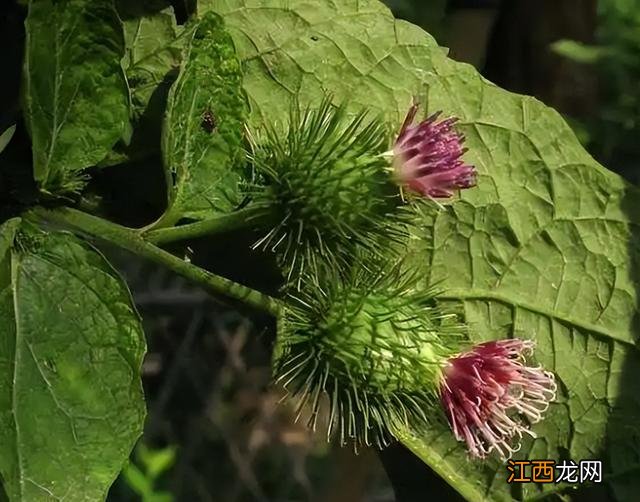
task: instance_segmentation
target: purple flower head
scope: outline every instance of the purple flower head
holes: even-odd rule
[[[466,151],[462,146],[465,137],[455,131],[453,127],[457,119],[452,117],[438,122],[439,112],[416,125],[412,125],[419,106],[413,103],[407,114],[393,149],[395,171],[399,182],[414,192],[433,198],[450,198],[454,190],[476,186],[476,172],[474,167],[464,163],[461,157]]]
[[[504,459],[520,448],[519,443],[513,445],[513,437],[521,438],[524,432],[535,438],[535,435],[521,419],[525,416],[530,423],[538,422],[556,395],[555,375],[540,368],[525,366],[525,356],[531,354],[535,345],[533,341],[512,339],[482,343],[469,350],[450,359],[444,370],[444,376],[440,391],[440,400],[451,427],[457,440],[466,442],[470,455],[481,459],[494,450]]]

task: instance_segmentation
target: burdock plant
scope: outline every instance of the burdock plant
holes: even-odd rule
[[[257,175],[257,181],[250,191],[253,208],[267,213],[274,226],[254,245],[275,251],[288,272],[288,278],[298,278],[307,266],[316,267],[319,260],[342,266],[348,264],[356,246],[378,254],[379,250],[404,239],[407,213],[403,208],[402,192],[407,191],[432,199],[449,199],[455,190],[473,187],[476,177],[475,168],[462,160],[464,137],[454,130],[455,118],[438,121],[439,112],[416,124],[412,124],[420,107],[415,103],[411,106],[398,134],[393,138],[384,121],[364,111],[350,115],[344,105],[334,106],[328,95],[315,107],[302,110],[294,105],[286,125],[268,124],[254,132],[249,131],[250,147],[248,157]]]
[[[418,288],[415,275],[404,272],[400,262],[392,266],[379,263],[373,272],[364,267],[355,268],[345,276],[327,271],[322,278],[303,281],[305,287],[290,297],[279,324],[279,344],[274,365],[276,379],[298,401],[297,418],[308,408],[308,426],[316,428],[322,405],[326,405],[328,418],[324,424],[328,436],[336,433],[342,443],[352,441],[356,447],[361,444],[383,446],[392,440],[397,429],[420,430],[446,418],[456,438],[465,442],[471,457],[482,458],[495,451],[502,459],[520,449],[520,440],[524,434],[535,437],[529,425],[539,421],[555,396],[556,386],[554,376],[540,367],[526,365],[526,358],[533,353],[533,341],[514,339],[488,342],[474,345],[465,340],[466,329],[457,312],[438,304],[435,290]]]
[[[285,141],[271,128],[264,147],[256,149],[253,160],[266,181],[257,200],[266,207],[277,208],[281,215],[279,224],[262,240],[276,247],[284,241],[283,257],[299,265],[296,291],[289,295],[280,319],[279,346],[275,363],[276,378],[298,401],[298,418],[306,407],[309,412],[309,425],[316,428],[322,403],[328,408],[327,435],[336,432],[344,443],[385,445],[399,428],[419,429],[445,417],[457,439],[466,442],[470,456],[482,458],[494,450],[503,458],[517,450],[523,434],[533,435],[528,424],[538,421],[556,394],[553,374],[525,364],[525,356],[533,351],[532,341],[510,340],[472,346],[464,341],[465,328],[456,314],[437,304],[435,290],[418,286],[421,278],[396,261],[381,259],[376,244],[400,235],[392,230],[401,223],[393,212],[399,205],[398,186],[411,194],[406,207],[417,212],[431,199],[449,199],[456,189],[473,187],[477,179],[474,167],[464,162],[463,136],[455,130],[455,117],[439,121],[437,113],[414,125],[418,105],[412,104],[390,152],[379,153],[385,145],[384,130],[375,120],[362,127],[364,112],[347,121],[344,108],[332,108],[326,99],[318,110],[306,112],[300,120],[292,120]],[[345,253],[337,260],[329,259],[334,251]]]
[[[610,494],[634,493],[628,474],[640,450],[632,384],[637,373],[637,215],[632,206],[638,192],[591,159],[559,116],[535,100],[505,92],[480,77],[471,67],[450,61],[432,38],[407,22],[399,22],[377,1],[214,0],[182,2],[179,25],[168,1],[28,0],[8,18],[8,33],[24,33],[23,42],[13,49],[15,95],[22,98],[0,122],[0,500],[102,500],[142,432],[146,412],[141,377],[146,338],[126,284],[92,242],[120,248],[172,271],[216,296],[271,315],[279,326],[274,363],[276,378],[298,400],[300,414],[346,443],[384,445],[398,438],[472,501],[507,497],[494,469],[468,468],[452,442],[468,449],[468,460],[511,456],[526,435],[548,433],[525,454],[570,452],[575,462],[601,453]],[[216,240],[216,249],[235,249],[249,233],[253,245],[274,252],[279,272],[262,282],[249,272],[266,264],[254,253],[238,253],[234,269],[206,254],[202,239]],[[535,427],[556,395],[556,380],[561,394],[560,419]],[[492,340],[486,326],[501,333],[524,333],[523,339]],[[522,495],[542,497],[531,485]],[[409,100],[418,87],[425,100]],[[252,288],[227,276],[244,277]]]

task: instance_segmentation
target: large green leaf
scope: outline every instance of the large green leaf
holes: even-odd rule
[[[524,443],[520,457],[580,460],[602,458],[609,485],[621,500],[637,492],[640,455],[638,381],[640,377],[640,362],[636,345],[639,329],[637,282],[640,274],[639,229],[638,191],[597,164],[587,154],[558,114],[535,100],[505,92],[480,77],[472,67],[449,60],[428,34],[405,22],[394,20],[386,8],[374,0],[289,2],[284,0],[207,0],[199,10],[211,9],[222,14],[233,37],[245,72],[244,83],[252,108],[252,122],[283,119],[294,98],[304,106],[319,102],[322,95],[331,92],[338,102],[347,99],[353,108],[365,106],[384,113],[397,128],[415,94],[422,100],[425,114],[440,110],[458,117],[469,148],[466,158],[477,165],[480,174],[478,187],[464,192],[454,204],[426,211],[409,263],[423,272],[426,283],[446,288],[442,300],[463,303],[473,340],[519,336],[538,340],[537,360],[558,375],[559,397],[544,421],[534,427],[539,439]],[[506,485],[507,470],[497,458],[482,462],[470,460],[445,427],[428,431],[399,431],[402,441],[469,500],[496,500],[525,499],[564,487],[555,485]]]
[[[242,151],[243,128],[246,112],[245,96],[242,90],[242,76],[231,38],[227,33],[220,17],[211,12],[190,29],[190,40],[180,74],[170,92],[163,132],[163,152],[168,181],[171,187],[169,207],[162,220],[162,224],[171,224],[182,218],[200,219],[217,212],[227,212],[235,208],[241,200],[240,193],[241,173],[235,166]]]
[[[471,158],[480,169],[479,187],[462,194],[461,200],[448,207],[427,212],[412,266],[421,267],[428,282],[446,289],[443,300],[462,301],[474,340],[509,337],[533,338],[538,341],[537,360],[556,374],[559,384],[558,399],[543,422],[534,427],[540,439],[524,444],[520,457],[562,459],[601,459],[617,496],[624,500],[629,481],[639,473],[640,438],[637,419],[640,414],[640,401],[633,390],[640,375],[640,359],[636,344],[640,329],[637,292],[640,270],[638,190],[591,160],[558,114],[530,98],[509,94],[483,81],[470,67],[435,58],[437,76],[426,94],[430,106],[461,117],[460,129],[466,136]],[[463,452],[447,453],[446,462],[464,464]],[[523,498],[537,495],[540,485],[524,485]],[[495,486],[507,475],[503,467],[497,471]]]
[[[141,432],[145,414],[139,371],[145,347],[141,325],[126,287],[102,256],[78,239],[66,233],[43,233],[32,228],[17,229],[17,220],[9,220],[0,230],[0,470],[5,490],[11,501],[31,502],[60,500],[95,502],[103,499]],[[14,249],[9,248],[15,237]]]
[[[122,26],[111,0],[30,0],[26,28],[26,48],[24,64],[24,110],[26,122],[31,134],[33,147],[34,177],[44,190],[55,191],[77,188],[77,173],[101,161],[124,132],[129,122],[129,95],[121,64],[124,53],[124,40]]]
[[[234,41],[243,66],[244,84],[252,110],[252,122],[287,120],[292,100],[296,99],[303,105],[318,103],[326,93],[332,94],[336,103],[345,102],[354,110],[360,111],[363,107],[387,115],[390,120],[399,122],[405,116],[413,96],[424,90],[424,83],[433,72],[432,54],[444,52],[428,34],[410,23],[394,19],[385,5],[373,0],[347,0],[338,2],[303,0],[293,3],[282,0],[200,0],[199,12],[214,10],[223,16]]]
[[[255,128],[264,123],[285,123],[290,117],[292,101],[303,106],[317,104],[328,94],[332,95],[334,103],[344,104],[350,111],[359,112],[364,108],[387,117],[392,123],[399,123],[405,115],[414,95],[423,90],[426,76],[430,67],[430,51],[442,52],[435,41],[418,28],[403,21],[394,21],[388,9],[377,1],[348,0],[339,2],[302,0],[293,3],[282,0],[198,0],[198,13],[201,17],[213,11],[222,15],[242,63],[243,83],[251,110],[249,124]],[[408,51],[415,44],[425,45],[423,53]]]

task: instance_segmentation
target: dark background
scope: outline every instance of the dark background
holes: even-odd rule
[[[269,360],[275,328],[269,319],[226,307],[170,273],[125,254],[106,249],[127,279],[145,324],[150,349],[143,368],[149,415],[145,432],[126,472],[114,485],[108,497],[109,502],[139,501],[156,502],[324,501],[329,502],[458,500],[456,494],[399,445],[382,452],[364,451],[355,456],[350,449],[340,449],[294,423],[291,408],[277,404],[282,393],[270,386]],[[637,87],[640,82],[640,2],[630,0],[386,0],[397,15],[422,26],[450,49],[450,57],[473,64],[488,78],[505,89],[535,96],[564,114],[585,146],[600,162],[634,182],[638,181],[640,98]],[[247,251],[254,235],[230,234],[212,241],[190,241],[188,250],[201,265],[246,283],[276,284],[278,278],[268,257]],[[0,131],[16,121],[23,34],[22,29],[23,10],[16,1],[1,0],[0,35],[4,72],[0,84]],[[140,200],[137,207],[121,204],[130,188],[144,179],[149,186],[163,182],[156,169],[159,159],[149,159],[133,170],[107,169],[96,182],[112,194],[114,217],[135,227],[152,220],[161,209],[162,193]],[[555,51],[552,44],[564,38],[600,47],[600,51]],[[188,1],[174,1],[177,17],[183,19],[190,6]],[[12,184],[0,174],[0,202]],[[129,214],[137,214],[137,220],[124,221]]]

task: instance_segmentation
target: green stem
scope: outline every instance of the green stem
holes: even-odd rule
[[[158,245],[216,234],[244,228],[253,225],[260,224],[268,219],[267,215],[258,211],[253,208],[250,207],[198,222],[167,228],[161,228],[145,232],[142,235],[146,241]]]
[[[139,233],[134,230],[82,212],[71,208],[60,208],[53,210],[49,210],[42,208],[35,208],[28,215],[38,219],[72,228],[82,233],[115,245],[166,267],[189,280],[193,281],[214,294],[220,294],[239,301],[252,307],[276,315],[279,311],[279,301],[267,295],[219,276],[193,265],[145,240]]]

